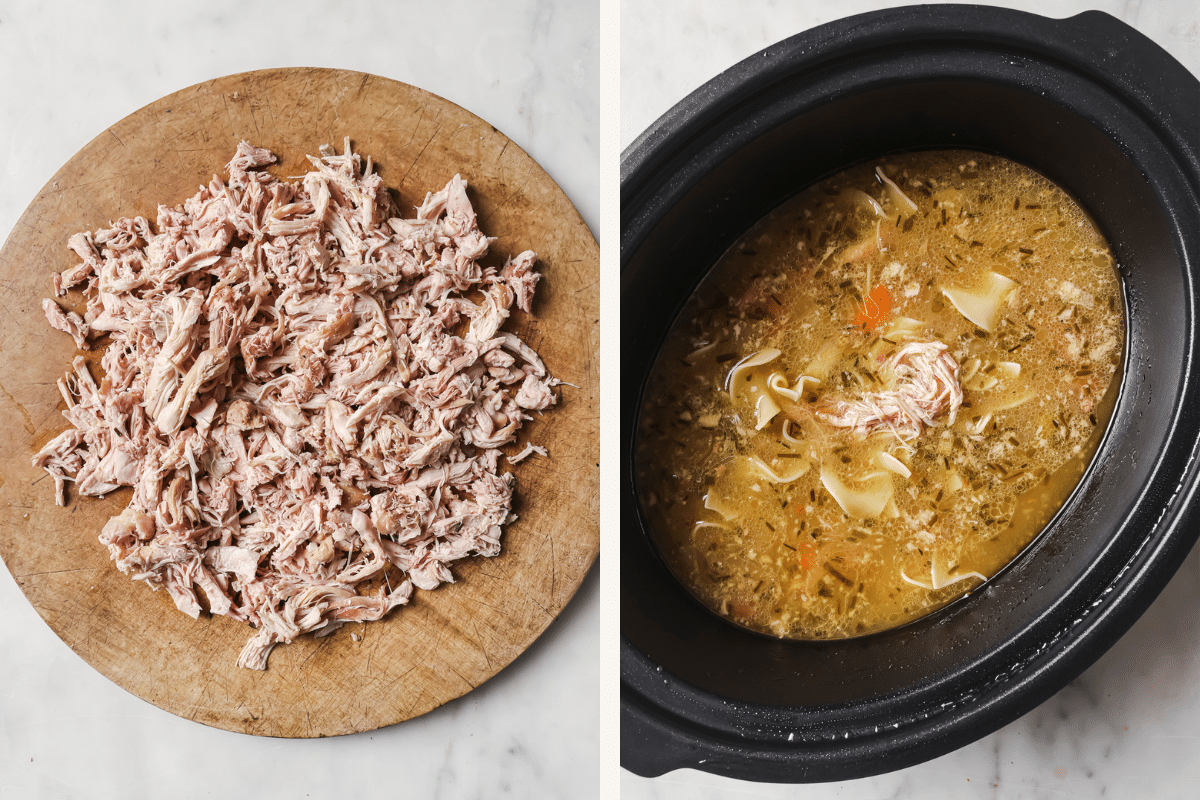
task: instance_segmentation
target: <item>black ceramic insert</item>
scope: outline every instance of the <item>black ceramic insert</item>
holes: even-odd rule
[[[686,98],[629,147],[622,159],[621,600],[622,766],[646,776],[686,766],[743,779],[798,782],[849,779],[889,771],[944,754],[991,732],[1044,701],[1098,658],[1144,611],[1185,558],[1194,541],[1200,394],[1196,355],[1197,265],[1200,261],[1200,83],[1158,46],[1129,27],[1097,11],[1060,21],[997,8],[943,5],[896,9],[849,18],[794,36],[738,64]],[[1128,336],[1118,406],[1095,462],[1058,518],[1018,560],[971,597],[904,628],[847,641],[818,643],[771,640],[730,625],[701,608],[664,568],[644,530],[632,483],[632,437],[645,378],[674,315],[720,254],[763,215],[803,188],[852,164],[902,150],[949,147],[985,150],[1028,164],[1070,191],[1096,220],[1115,250],[1127,298]]]

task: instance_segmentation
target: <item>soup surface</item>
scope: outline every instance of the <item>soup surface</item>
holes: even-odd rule
[[[1123,300],[1111,252],[1092,221],[1065,192],[1029,168],[970,150],[904,154],[855,167],[802,192],[757,224],[721,258],[679,315],[652,371],[638,423],[634,466],[641,505],[660,552],[681,582],[710,609],[749,628],[789,638],[836,638],[902,625],[971,591],[1015,557],[1048,522],[1078,482],[1112,410],[1124,341]]]

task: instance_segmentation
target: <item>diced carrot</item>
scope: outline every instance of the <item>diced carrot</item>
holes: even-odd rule
[[[739,620],[749,620],[753,615],[755,607],[752,602],[742,601],[735,601],[730,606],[730,616]]]
[[[891,311],[892,299],[886,287],[881,284],[870,291],[854,318],[854,325],[861,327],[870,332],[876,332],[887,319]]]
[[[797,547],[797,554],[800,564],[802,570],[807,571],[815,567],[817,553],[816,546],[802,544]]]

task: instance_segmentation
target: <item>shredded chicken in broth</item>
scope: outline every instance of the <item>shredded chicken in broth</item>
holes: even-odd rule
[[[901,155],[846,171],[803,192],[760,222],[723,256],[678,317],[647,385],[635,452],[639,496],[661,553],[685,586],[707,606],[739,624],[782,637],[837,639],[902,625],[969,592],[1014,558],[1050,520],[1080,479],[1112,410],[1124,340],[1123,300],[1111,251],[1089,218],[1065,192],[1025,166],[969,150]]]
[[[352,152],[347,138],[344,154],[325,147],[301,183],[282,182],[260,168],[276,161],[271,152],[242,142],[228,168],[229,182],[217,178],[180,206],[158,208],[157,233],[141,216],[70,238],[81,263],[53,279],[57,296],[82,283],[88,306],[83,316],[45,299],[46,319],[86,350],[109,334],[98,383],[81,355],[59,385],[71,426],[32,459],[54,477],[61,506],[67,480],[91,497],[133,486],[130,506],[106,524],[100,537],[121,570],[169,593],[179,609],[196,618],[204,607],[258,628],[237,659],[240,666],[265,670],[271,648],[306,632],[325,636],[347,622],[378,620],[413,594],[454,579],[448,564],[470,555],[495,556],[500,550],[501,526],[510,521],[514,475],[499,470],[500,446],[514,441],[523,422],[556,402],[553,379],[537,354],[517,336],[500,330],[514,304],[528,313],[538,278],[533,251],[524,251],[499,268],[481,263],[493,240],[482,232],[460,176],[427,197],[412,220],[400,217],[370,160]],[[530,443],[512,462],[546,450]]]

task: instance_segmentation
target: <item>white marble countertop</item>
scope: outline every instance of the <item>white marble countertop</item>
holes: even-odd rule
[[[934,761],[870,779],[800,787],[740,782],[686,769],[648,780],[623,770],[620,782],[622,800],[804,797],[849,800],[922,798],[995,799],[1195,798],[1200,778],[1200,549],[1193,551],[1178,574],[1144,616],[1100,661],[1043,705],[994,734]],[[621,0],[621,147],[625,146],[680,99],[734,63],[790,35],[840,17],[908,3],[850,0],[835,3],[818,0],[743,0],[737,3],[673,0],[651,3]],[[1093,7],[1107,12],[1142,31],[1200,76],[1200,5],[1184,0],[1169,2],[1046,0],[995,4],[1063,18]]]
[[[257,3],[211,0],[205,3],[89,2],[0,3],[0,241],[55,171],[106,127],[156,99],[199,82],[232,73],[277,66],[335,67],[372,73],[422,87],[455,102],[499,128],[538,161],[566,192],[598,237],[600,168],[599,7],[570,0],[518,0],[502,3],[342,3],[311,0]],[[354,796],[575,798],[594,795],[599,778],[599,569],[593,569],[575,598],[532,648],[482,687],[418,719],[369,733],[321,740],[264,739],[221,731],[172,716],[114,686],[66,647],[41,620],[5,569],[0,575],[0,797],[64,800],[230,797],[284,798]]]

